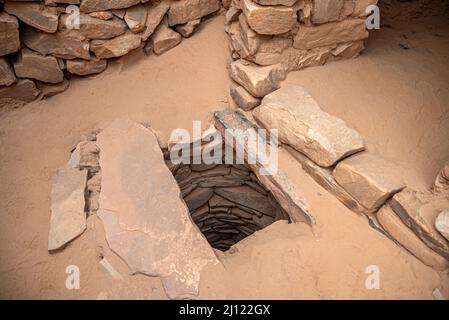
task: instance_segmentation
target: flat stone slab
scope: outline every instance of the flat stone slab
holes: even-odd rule
[[[449,266],[449,262],[424,244],[416,235],[412,230],[408,228],[388,205],[384,205],[377,213],[377,219],[387,233],[412,254],[425,264],[438,270],[446,270]]]
[[[386,202],[392,196],[406,187],[400,174],[400,168],[395,164],[373,154],[363,152],[345,159],[337,164],[332,174],[336,180],[345,190],[365,207],[370,210],[376,210]]]
[[[221,7],[221,2],[218,0],[180,0],[178,1],[174,1],[170,4],[170,8],[168,12],[168,22],[170,26],[182,24],[195,20],[219,10]]]
[[[112,39],[106,40],[91,40],[91,51],[93,51],[96,57],[100,59],[107,59],[122,56],[137,48],[141,45],[141,36],[133,33],[129,31],[126,33]]]
[[[280,141],[290,146],[296,150],[304,154],[320,166],[329,167],[333,165],[342,158],[360,151],[364,149],[363,140],[359,133],[347,126],[344,121],[321,110],[321,109],[315,100],[303,87],[294,85],[286,85],[263,98],[261,106],[253,110],[254,117],[267,129],[278,129],[278,133]]]
[[[391,205],[393,209],[403,222],[406,225],[415,232],[420,239],[429,247],[439,254],[449,260],[449,242],[439,233],[435,227],[435,222],[441,210],[449,206],[449,200],[442,198],[438,199],[432,198],[428,195],[423,194],[409,188],[406,189],[392,197]]]
[[[17,18],[4,12],[0,12],[0,56],[1,56],[18,51],[20,48],[19,25]]]
[[[181,197],[179,188],[175,179],[165,164],[163,156],[156,137],[150,130],[139,124],[128,120],[116,120],[97,136],[97,144],[100,149],[100,164],[102,171],[101,189],[98,214],[103,222],[108,243],[112,250],[126,262],[133,273],[140,273],[152,276],[160,276],[167,294],[171,298],[185,298],[197,295],[201,271],[207,263],[219,263],[211,247],[190,218],[189,211]]]
[[[10,14],[16,16],[20,20],[29,25],[35,28],[43,31],[49,33],[53,33],[57,31],[58,25],[58,15],[55,11],[50,9],[42,4],[38,3],[26,2],[17,2],[7,1],[4,6],[4,10]]]
[[[86,228],[85,197],[85,191],[87,179],[87,171],[73,168],[68,165],[59,170],[53,179],[53,183],[51,193],[51,210],[50,227],[48,243],[48,250],[55,250],[60,248],[84,232]]]

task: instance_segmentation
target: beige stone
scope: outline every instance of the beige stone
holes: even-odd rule
[[[100,163],[102,170],[101,189],[98,214],[104,225],[106,237],[110,248],[126,262],[133,273],[141,273],[151,276],[160,276],[168,298],[191,298],[198,294],[201,270],[209,263],[216,264],[218,261],[206,240],[191,220],[189,211],[181,197],[179,188],[173,176],[165,164],[157,139],[152,131],[137,123],[127,120],[116,120],[97,136],[97,143],[100,149]]]
[[[124,33],[127,29],[126,23],[124,23],[120,18],[115,18],[108,20],[104,20],[92,17],[90,15],[81,13],[79,17],[79,29],[76,29],[76,32],[88,39],[98,39],[103,40],[113,38],[118,36]],[[72,18],[70,14],[63,14],[60,19],[59,30],[64,30],[71,29],[67,27],[70,22]]]
[[[342,0],[315,0],[313,8],[312,19],[314,24],[320,24],[338,20],[343,7],[344,1]]]
[[[297,13],[295,9],[291,7],[281,6],[261,6],[250,0],[242,0],[241,3],[243,12],[247,20],[250,27],[259,34],[272,35],[285,33],[291,30],[297,21]]]
[[[40,94],[40,98],[43,99],[49,98],[56,95],[61,93],[68,89],[70,82],[65,79],[61,82],[56,84],[52,84],[40,82],[37,83],[37,86],[41,93]]]
[[[112,9],[121,9],[128,8],[135,5],[139,4],[142,0],[106,0],[108,1],[100,0],[82,0],[80,7],[80,11],[88,13],[92,12],[105,11]]]
[[[10,64],[5,58],[1,57],[0,58],[0,86],[8,86],[12,84],[16,81],[16,77],[12,68]]]
[[[138,33],[144,30],[147,18],[147,9],[142,5],[139,5],[128,8],[124,17],[126,23],[131,31],[135,33]]]
[[[221,8],[221,4],[219,0],[180,0],[171,2],[170,8],[168,12],[168,20],[169,26],[172,26],[180,24],[184,24],[190,21],[195,20],[219,10]]]
[[[15,72],[18,77],[25,78],[30,78],[50,83],[58,83],[63,81],[63,73],[59,66],[58,60],[54,57],[50,56],[43,56],[26,49],[22,49],[18,56],[18,60],[13,64]]]
[[[434,183],[433,190],[437,193],[449,196],[449,161],[448,161],[438,175]]]
[[[329,114],[321,110],[319,106],[312,96],[302,87],[294,85],[287,85],[266,96],[262,101],[261,105],[252,112],[254,116],[266,129],[278,129],[278,132],[280,141],[290,146],[296,150],[304,154],[320,166],[329,167],[333,165],[338,161],[343,158],[364,149],[363,141],[359,133],[348,127],[344,121]]]
[[[161,23],[157,28],[151,37],[151,40],[153,44],[153,49],[156,54],[159,55],[171,49],[179,44],[183,40],[180,34],[174,31],[163,23]]]
[[[50,34],[36,30],[33,28],[26,28],[21,35],[21,38],[25,45],[31,49],[45,55],[52,55],[56,57],[68,59],[80,58],[85,59],[90,59],[89,46],[89,41],[75,30],[67,30],[58,32],[54,34]]]
[[[360,40],[367,38],[368,34],[365,27],[365,20],[361,19],[347,19],[340,22],[333,22],[315,26],[301,26],[294,39],[294,47],[298,49],[312,49],[318,47],[327,46],[335,44]]]
[[[67,69],[70,73],[82,76],[87,75],[93,74],[97,74],[102,72],[106,69],[107,65],[107,60],[94,59],[90,60],[77,59],[73,60],[67,60]]]
[[[243,86],[249,93],[255,97],[261,98],[279,88],[280,86],[280,82],[286,78],[286,72],[280,65],[266,66],[263,67],[248,63],[243,60],[237,60],[232,63],[230,67],[230,75],[233,80]]]
[[[378,3],[378,0],[354,0],[354,7],[353,14],[354,16],[363,17],[367,16],[366,11],[367,7],[371,5],[374,5]]]
[[[344,189],[368,209],[376,209],[383,205],[391,196],[405,188],[405,185],[402,179],[399,167],[374,154],[363,152],[345,159],[338,163],[333,173],[336,180]]]
[[[439,213],[437,218],[435,221],[435,227],[445,239],[449,241],[449,209],[445,209]]]
[[[4,10],[10,14],[16,16],[20,20],[29,25],[45,32],[52,33],[56,32],[58,25],[58,14],[51,10],[47,7],[41,4],[37,3],[27,3],[15,2],[7,1],[4,6]]]
[[[156,2],[151,2],[150,4],[146,5],[148,10],[146,23],[146,27],[142,35],[142,40],[145,41],[152,35],[161,22],[170,7],[169,1],[160,1]]]
[[[230,91],[231,96],[236,104],[242,109],[246,111],[251,110],[260,105],[261,99],[253,97],[252,95],[241,86],[232,85]]]
[[[25,102],[30,102],[34,100],[39,94],[39,90],[36,88],[35,84],[32,80],[28,79],[20,79],[15,83],[7,87],[0,88],[0,100],[7,100],[5,99],[17,100]],[[0,106],[4,105],[4,102],[0,102]]]
[[[109,20],[114,18],[114,14],[110,11],[100,11],[98,12],[93,12],[89,13],[89,17],[90,15],[91,17],[103,20]]]
[[[91,40],[91,50],[95,55],[99,59],[105,59],[123,56],[124,55],[137,48],[141,45],[141,36],[128,31],[127,33],[112,39],[108,40]]]
[[[178,33],[182,35],[182,37],[187,38],[191,36],[194,32],[196,28],[200,25],[201,21],[201,19],[196,19],[198,20],[193,20],[188,22],[185,24],[181,25],[177,25],[175,28]]]
[[[254,0],[254,2],[260,5],[267,6],[271,6],[280,5],[292,7],[298,0]]]
[[[439,254],[449,260],[449,242],[439,233],[435,227],[435,222],[441,210],[449,207],[449,200],[444,198],[433,198],[428,195],[421,193],[409,188],[407,188],[394,196],[391,202],[391,207],[406,225],[415,232],[420,239],[429,247]]]
[[[84,194],[86,185],[87,171],[83,171],[71,168],[67,166],[59,170],[57,174],[53,179],[53,183],[51,193],[51,214],[49,235],[48,242],[48,250],[55,250],[60,248],[84,232],[86,228],[86,214],[84,211],[85,203]]]
[[[408,228],[388,205],[384,205],[377,213],[377,218],[379,222],[388,234],[396,240],[400,244],[422,262],[426,265],[441,271],[446,270],[449,266],[449,262],[428,247]]]
[[[18,51],[20,49],[19,28],[19,24],[17,18],[8,14],[5,12],[0,12],[0,56],[1,56]]]

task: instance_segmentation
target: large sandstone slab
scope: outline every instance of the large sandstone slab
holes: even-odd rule
[[[73,168],[66,166],[58,171],[57,175],[53,179],[53,183],[51,193],[51,212],[50,227],[48,243],[48,250],[55,250],[60,248],[84,232],[86,225],[85,200],[84,196],[86,185],[87,175],[87,171]]]
[[[398,166],[376,155],[365,152],[350,157],[338,163],[333,173],[336,180],[344,189],[368,209],[373,210],[380,208],[386,201],[396,193],[402,190],[405,186],[400,173],[401,171]]]
[[[93,59],[91,60],[75,59],[73,60],[67,60],[66,63],[67,71],[71,72],[70,73],[82,76],[93,74],[97,74],[102,72],[106,69],[107,65],[107,60]]]
[[[98,214],[103,222],[108,243],[112,250],[126,262],[133,273],[141,273],[151,276],[160,276],[167,294],[171,298],[186,298],[198,294],[198,289],[201,271],[207,263],[219,263],[211,247],[191,220],[189,212],[181,197],[179,188],[173,176],[165,164],[157,139],[151,131],[140,124],[127,120],[116,120],[97,136],[97,144],[100,149],[100,163],[102,171],[101,189]]]
[[[127,9],[124,17],[125,21],[129,28],[132,32],[137,33],[142,31],[146,28],[145,27],[147,16],[147,9],[142,5],[137,5]]]
[[[163,19],[165,15],[170,7],[169,1],[161,0],[163,1],[156,1],[152,2],[146,6],[148,11],[147,13],[146,26],[144,31],[142,35],[142,40],[145,41],[152,35]]]
[[[219,0],[180,0],[178,1],[173,1],[170,6],[168,13],[168,22],[170,26],[187,23],[187,22],[195,20],[219,10],[221,8],[221,4]]]
[[[291,30],[297,21],[297,11],[294,7],[280,6],[262,6],[257,4],[250,0],[242,0],[241,2],[242,10],[247,20],[250,27],[259,34],[270,35],[282,34]]]
[[[14,64],[14,69],[17,76],[23,78],[30,78],[38,80],[49,83],[57,83],[62,82],[64,76],[62,71],[56,58],[51,56],[43,56],[26,49],[22,49],[18,57],[18,59]]]
[[[16,16],[20,20],[29,25],[45,32],[52,33],[56,32],[58,25],[58,14],[53,10],[48,9],[45,5],[38,3],[13,2],[9,1],[4,4],[4,10],[10,14]]]
[[[92,17],[90,15],[81,13],[79,17],[79,29],[76,29],[79,34],[89,39],[102,39],[100,40],[109,39],[118,36],[122,34],[127,30],[127,26],[125,22],[118,18],[113,18],[109,20],[104,20]],[[63,14],[60,19],[59,29],[64,30],[68,29],[66,24],[71,21],[72,18],[70,14]]]
[[[30,102],[34,100],[40,93],[35,84],[32,80],[28,79],[20,79],[15,83],[7,87],[0,87],[0,100],[10,99],[13,100],[18,100],[24,102]],[[4,101],[1,101],[0,106],[4,105]]]
[[[314,99],[303,87],[294,85],[287,85],[266,96],[259,107],[254,110],[253,115],[266,129],[277,129],[280,141],[290,146],[296,150],[304,154],[320,166],[329,167],[333,165],[341,159],[347,156],[360,151],[364,149],[363,141],[359,133],[348,127],[344,121],[327,113],[322,110]]]
[[[92,12],[105,11],[112,9],[121,9],[128,8],[135,5],[139,4],[142,0],[106,0],[108,1],[100,0],[81,0],[80,11],[88,13]]]
[[[1,56],[18,51],[20,48],[19,25],[17,18],[8,14],[5,12],[0,12],[0,56]]]
[[[318,0],[313,2],[313,6],[312,19],[314,24],[320,24],[338,20],[344,4],[344,0]]]
[[[327,46],[340,43],[351,42],[361,40],[368,37],[368,33],[366,30],[364,19],[347,19],[340,22],[335,22],[327,23],[316,26],[301,26],[294,39],[294,47],[298,49],[303,49],[307,50],[319,47]]]
[[[406,189],[392,197],[391,206],[396,213],[407,226],[414,231],[421,240],[429,247],[439,254],[449,260],[449,242],[439,233],[435,227],[435,222],[442,209],[449,207],[449,199],[440,198],[433,198],[427,195],[418,192],[407,187]]]
[[[81,58],[86,60],[90,59],[89,46],[89,41],[76,30],[68,30],[57,32],[53,34],[49,34],[44,32],[41,32],[33,28],[26,28],[21,35],[21,38],[25,45],[31,49],[45,55],[52,55],[56,57],[68,59]]]
[[[286,72],[280,65],[266,66],[262,67],[247,62],[243,60],[237,60],[230,64],[230,75],[233,80],[244,87],[249,93],[255,97],[261,98],[274,91],[280,87],[280,82],[286,78]]]
[[[388,234],[406,249],[426,265],[441,271],[449,268],[449,262],[425,245],[416,235],[412,230],[408,228],[388,205],[384,205],[377,213],[377,218],[379,222]]]
[[[246,89],[241,86],[239,86],[233,85],[235,86],[231,86],[230,93],[231,96],[235,103],[242,109],[246,111],[252,110],[253,109],[259,105],[260,105],[261,100],[258,98],[253,97]]]
[[[173,48],[179,44],[182,40],[181,35],[170,28],[164,23],[161,23],[157,28],[153,34],[152,33],[151,40],[153,45],[153,49],[156,54],[159,55]]]
[[[137,48],[141,45],[141,36],[128,31],[127,33],[112,39],[108,40],[91,40],[91,51],[94,52],[95,56],[100,59],[105,59],[123,56],[124,55]]]
[[[12,68],[10,64],[5,58],[1,57],[0,58],[0,86],[8,86],[12,84],[16,81],[16,77]]]

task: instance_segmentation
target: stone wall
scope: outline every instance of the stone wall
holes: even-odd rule
[[[69,84],[68,80],[72,75],[83,76],[100,73],[107,68],[108,59],[117,58],[141,47],[147,55],[154,53],[159,55],[176,46],[185,38],[190,37],[203,18],[220,10],[222,5],[220,0],[115,0],[111,1],[97,0],[8,0],[0,2],[0,106],[9,105],[15,106],[41,98],[49,97],[65,90]],[[73,13],[80,11],[78,28]]]

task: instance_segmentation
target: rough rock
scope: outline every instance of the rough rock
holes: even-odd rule
[[[377,4],[378,0],[356,0],[358,1],[354,1],[354,7],[353,14],[354,16],[363,17],[367,16],[366,12],[366,8],[370,5]]]
[[[100,59],[105,59],[123,56],[124,55],[137,48],[141,45],[141,36],[128,31],[127,33],[112,39],[108,40],[91,40],[91,51],[94,52],[95,56]]]
[[[320,166],[329,167],[333,165],[340,159],[364,149],[363,141],[360,135],[354,130],[348,127],[344,121],[329,114],[321,110],[318,104],[308,92],[302,86],[288,85],[268,95],[262,100],[262,104],[254,110],[253,115],[267,129],[277,128],[280,141],[290,146],[296,150],[304,154]]]
[[[86,213],[84,212],[85,204],[84,194],[86,185],[87,171],[82,171],[68,167],[64,167],[58,171],[57,175],[53,179],[53,183],[51,193],[51,211],[50,228],[48,242],[48,250],[54,250],[58,249],[78,236],[86,230]]]
[[[19,25],[17,18],[8,14],[5,12],[0,12],[0,56],[1,56],[18,51],[20,48]]]
[[[118,18],[114,18],[109,20],[104,20],[92,17],[90,15],[81,13],[79,17],[80,19],[79,29],[76,29],[77,32],[88,39],[98,39],[102,40],[109,39],[116,37],[124,33],[127,29],[126,23],[122,20]],[[60,20],[59,29],[62,30],[70,29],[67,26],[67,21],[70,21],[71,18],[70,14],[62,14]]]
[[[156,54],[159,55],[171,49],[179,44],[183,40],[180,34],[174,31],[163,23],[161,23],[152,35],[151,40],[153,44],[153,49]]]
[[[170,8],[168,12],[168,22],[170,26],[187,23],[187,22],[195,20],[219,10],[221,8],[221,4],[219,0],[179,0],[171,3]]]
[[[135,5],[139,4],[142,0],[110,0],[106,1],[102,0],[82,0],[81,2],[80,9],[82,12],[91,13],[89,12],[106,11],[112,9],[121,9],[128,8]]]
[[[12,68],[8,61],[4,58],[0,56],[0,86],[8,86],[12,84],[16,81],[16,77]]]
[[[438,175],[435,181],[433,188],[436,193],[447,194],[448,198],[449,196],[449,161],[448,161]]]
[[[56,57],[67,59],[81,58],[86,60],[90,59],[89,46],[89,41],[75,30],[67,30],[58,32],[54,34],[50,34],[43,32],[41,32],[33,28],[26,28],[20,37],[27,47],[44,55],[53,55]]]
[[[379,208],[392,196],[406,187],[400,174],[401,170],[397,165],[393,164],[378,156],[365,152],[363,152],[345,159],[338,163],[333,172],[336,181],[350,194],[365,207],[370,210]]]
[[[247,20],[250,27],[259,34],[270,35],[282,34],[291,30],[297,21],[297,13],[294,8],[285,6],[261,6],[250,0],[242,0],[241,3],[243,12]]]
[[[190,211],[195,210],[201,207],[207,203],[212,196],[213,194],[213,189],[211,188],[196,188],[193,192],[188,195],[184,200],[185,200],[186,204]]]
[[[238,18],[241,13],[241,10],[236,8],[233,6],[232,5],[226,13],[225,18],[225,24],[227,25],[231,23],[232,22],[237,21]]]
[[[18,57],[18,60],[13,64],[15,72],[18,77],[25,78],[30,78],[50,83],[57,83],[62,82],[64,76],[62,71],[59,66],[58,60],[54,57],[50,56],[43,56],[26,49],[22,49]]]
[[[147,5],[148,12],[147,15],[146,26],[145,30],[142,35],[142,40],[145,41],[152,35],[163,19],[165,15],[170,7],[169,1],[156,1]]]
[[[187,38],[191,36],[194,32],[196,28],[200,25],[201,21],[201,19],[198,19],[187,22],[186,24],[180,25],[175,26],[176,31],[181,34],[184,38]]]
[[[114,18],[114,14],[110,11],[101,11],[97,12],[88,13],[91,17],[103,20],[109,20]]]
[[[67,69],[70,73],[82,76],[87,75],[93,74],[97,74],[102,72],[106,69],[107,65],[107,60],[93,59],[91,60],[76,59],[72,60],[67,60],[66,65],[67,65]]]
[[[15,83],[7,87],[0,88],[0,100],[8,99],[17,100],[24,102],[30,102],[34,100],[40,93],[35,84],[32,80],[28,79],[20,79]],[[5,102],[0,102],[1,107]]]
[[[68,88],[70,84],[68,80],[64,79],[63,81],[57,84],[50,84],[41,82],[37,83],[37,86],[41,93],[40,96],[43,100],[44,99],[54,96],[63,92],[68,89]]]
[[[116,120],[97,136],[97,143],[101,151],[100,163],[102,170],[99,216],[104,224],[106,237],[110,248],[126,262],[133,273],[141,273],[151,276],[160,276],[166,292],[170,298],[188,298],[198,294],[200,271],[209,263],[219,263],[207,241],[191,221],[188,210],[181,198],[179,189],[173,176],[164,163],[163,155],[157,140],[152,131],[137,123],[127,120]]]
[[[147,16],[147,12],[146,8],[142,5],[139,5],[128,8],[124,17],[125,21],[129,28],[132,32],[137,33],[142,31],[146,28],[145,27]]]
[[[435,221],[435,227],[440,233],[444,237],[449,241],[449,209],[444,209],[444,210],[440,212],[436,220]]]
[[[237,86],[233,85],[235,86],[231,86],[230,92],[231,96],[236,104],[242,109],[246,111],[252,110],[253,109],[259,105],[260,105],[261,99],[253,97],[252,95],[241,86]]]
[[[347,19],[340,22],[333,22],[315,26],[301,26],[298,32],[295,36],[293,46],[298,49],[310,50],[314,48],[327,46],[339,43],[351,42],[361,40],[368,37],[368,33],[365,26],[365,20],[361,19]]]
[[[280,82],[286,78],[286,71],[279,65],[267,66],[263,67],[248,63],[243,60],[238,60],[231,63],[230,70],[230,75],[233,80],[244,87],[249,93],[255,97],[261,98],[274,91],[280,87]]]
[[[314,24],[320,24],[333,21],[338,20],[344,4],[344,0],[319,0],[314,2],[313,11],[312,15],[312,19]]]
[[[449,266],[449,262],[425,245],[414,233],[413,231],[408,228],[388,205],[384,205],[377,213],[377,219],[387,233],[406,249],[426,265],[441,271],[447,269]]]
[[[444,199],[432,198],[429,196],[418,192],[407,187],[406,189],[392,197],[391,206],[392,208],[401,219],[405,225],[414,231],[417,236],[429,247],[439,254],[449,260],[449,242],[439,233],[435,227],[435,222],[440,212],[449,206],[449,199]]]
[[[36,3],[29,3],[13,2],[7,1],[4,6],[4,10],[10,14],[16,16],[20,20],[29,25],[37,29],[41,30],[45,32],[52,33],[56,32],[58,25],[58,15],[52,10],[42,4]]]

